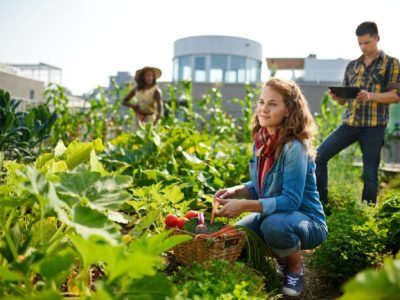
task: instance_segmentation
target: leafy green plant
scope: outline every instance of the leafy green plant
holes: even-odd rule
[[[255,88],[249,85],[251,84],[245,84],[245,97],[242,99],[237,98],[233,99],[233,102],[239,103],[242,109],[242,115],[237,122],[239,127],[236,132],[236,135],[239,141],[248,142],[252,142],[251,131],[251,125],[253,114],[253,110],[255,98],[256,98],[260,91],[259,87]]]
[[[262,275],[246,267],[243,263],[237,262],[230,264],[229,262],[220,260],[221,261],[211,261],[205,264],[200,264],[196,263],[187,267],[181,267],[171,276],[171,280],[176,284],[179,291],[175,299],[265,299],[268,297],[265,293]]]
[[[338,208],[345,209],[350,203],[359,201],[362,191],[363,184],[361,178],[362,168],[357,168],[352,165],[353,157],[346,155],[341,155],[335,157],[329,161],[328,167],[329,169],[329,179],[328,186],[329,192],[328,196],[329,202],[324,206],[325,214],[330,215],[332,210]]]
[[[9,93],[0,89],[0,152],[4,152],[4,158],[9,160],[14,159],[25,161],[32,161],[40,150],[43,143],[49,136],[53,125],[56,120],[56,113],[51,114],[48,107],[44,104],[32,107],[23,112],[18,112],[17,109],[21,101],[12,99]]]
[[[245,144],[230,145],[229,141],[216,143],[208,135],[197,132],[185,127],[175,127],[155,129],[148,124],[131,135],[124,135],[112,141],[114,146],[107,150],[102,157],[102,161],[110,172],[123,168],[123,173],[127,175],[133,175],[136,186],[146,186],[158,182],[182,184],[186,200],[201,197],[222,187],[237,184],[244,181],[248,176],[247,172],[243,172],[247,167],[248,159],[250,155],[250,146]]]
[[[318,145],[335,129],[340,125],[343,111],[344,110],[343,106],[338,103],[331,98],[327,92],[326,92],[323,97],[321,101],[320,109],[320,113],[315,113],[314,116],[315,121],[318,127],[318,135],[314,142]]]
[[[399,299],[400,291],[400,259],[395,259],[387,258],[384,263],[383,268],[379,270],[369,269],[359,273],[345,284],[343,288],[345,294],[338,299],[345,300],[364,300],[387,299]]]
[[[400,191],[392,191],[385,196],[381,201],[382,204],[380,205],[377,213],[377,217],[382,224],[382,228],[388,231],[388,235],[385,241],[386,246],[388,251],[390,251],[394,254],[398,252],[400,247]]]
[[[215,232],[219,230],[225,225],[224,223],[220,221],[216,221],[211,224],[209,219],[205,219],[205,223],[204,223],[206,226],[208,235],[209,234]],[[198,225],[198,219],[196,218],[192,218],[186,222],[184,226],[184,230],[189,232],[191,233],[195,233],[196,226]]]
[[[247,264],[260,272],[264,275],[266,284],[266,290],[268,291],[275,292],[279,289],[280,285],[279,279],[276,272],[276,264],[271,251],[269,247],[261,237],[255,232],[245,227],[239,227],[240,230],[244,230],[247,236],[247,240],[244,252],[245,259]]]
[[[114,81],[112,81],[112,89],[106,91],[100,87],[96,88],[84,101],[84,106],[80,108],[71,107],[69,99],[64,88],[55,84],[51,84],[46,90],[47,102],[54,110],[58,117],[55,127],[52,141],[54,145],[61,139],[65,144],[74,139],[89,140],[93,140],[99,138],[106,142],[110,138],[117,136],[124,130],[131,130],[133,121],[135,117],[132,109],[125,110],[125,115],[120,114],[123,96],[126,95],[131,87],[127,85],[121,87]]]
[[[374,219],[374,209],[358,202],[350,202],[346,208],[340,209],[333,209],[331,214],[327,219],[329,233],[326,241],[314,251],[311,260],[311,265],[315,268],[319,270],[322,276],[340,283],[353,276],[358,272],[367,267],[374,266],[382,261],[382,257],[385,252],[385,240],[387,237],[387,230],[382,230],[381,225]]]
[[[230,136],[234,135],[237,130],[233,118],[226,113],[223,108],[222,103],[222,94],[220,88],[213,87],[208,93],[203,96],[203,99],[197,101],[197,103],[202,110],[203,119],[202,130],[210,134],[215,137],[219,137],[221,139],[226,139],[226,136]]]
[[[120,205],[129,201],[130,195],[125,190],[131,183],[131,178],[121,175],[111,175],[104,170],[94,152],[102,149],[101,140],[85,143],[75,142],[66,147],[60,142],[54,152],[44,154],[37,159],[35,166],[6,161],[5,166],[8,171],[5,184],[0,186],[0,254],[1,266],[0,297],[17,297],[27,295],[31,298],[52,297],[57,299],[61,285],[66,284],[69,291],[85,299],[91,296],[118,299],[129,297],[144,297],[155,299],[161,295],[172,298],[175,290],[166,277],[156,271],[163,266],[163,261],[160,257],[161,253],[190,238],[186,236],[170,236],[169,230],[156,235],[143,234],[139,237],[134,238],[129,245],[123,244],[117,223],[124,223],[128,217],[119,212]],[[104,275],[98,283],[91,283],[90,270],[93,265],[100,265]],[[96,293],[90,290],[91,285],[96,285]]]

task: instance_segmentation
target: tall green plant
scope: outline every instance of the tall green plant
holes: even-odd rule
[[[222,104],[223,102],[222,94],[220,88],[214,86],[208,93],[203,96],[204,99],[198,100],[198,106],[202,109],[203,123],[202,130],[207,133],[217,138],[226,140],[228,137],[235,136],[236,127],[232,117],[225,112]]]
[[[72,140],[78,138],[82,140],[92,140],[100,138],[104,141],[117,136],[125,130],[129,130],[134,120],[134,115],[133,110],[129,109],[122,114],[120,112],[123,96],[126,95],[130,87],[127,84],[121,87],[113,80],[111,90],[106,90],[101,87],[96,88],[87,98],[84,103],[84,106],[80,108],[70,107],[68,97],[63,87],[56,85],[50,85],[46,91],[48,102],[57,114],[58,118],[55,127],[53,138],[53,146],[61,139],[65,144]]]
[[[311,265],[320,271],[321,276],[328,278],[338,283],[342,283],[346,280],[352,277],[358,272],[368,267],[374,266],[382,261],[382,257],[385,250],[385,241],[387,237],[387,230],[382,229],[379,222],[374,219],[374,208],[369,207],[365,204],[361,204],[356,202],[350,202],[347,207],[340,209],[334,209],[331,214],[327,219],[327,223],[329,230],[329,234],[326,241],[319,247],[315,250],[311,259]]]
[[[57,115],[57,120],[54,126],[53,134],[52,139],[52,144],[54,145],[61,139],[67,145],[68,141],[78,137],[81,131],[79,128],[79,124],[83,120],[74,117],[74,109],[68,107],[69,101],[65,90],[62,86],[55,84],[50,84],[46,90],[45,95],[47,98],[47,103],[54,111]]]
[[[238,132],[236,133],[239,141],[252,142],[251,131],[251,125],[253,114],[253,110],[255,97],[259,94],[259,88],[253,88],[250,84],[246,83],[245,88],[245,97],[242,99],[237,98],[233,99],[234,102],[239,103],[242,109],[242,115],[237,122],[239,126]]]
[[[315,142],[317,145],[321,144],[324,139],[334,130],[340,125],[342,117],[343,110],[344,110],[343,106],[338,103],[331,98],[327,92],[326,92],[321,102],[320,109],[320,113],[315,113],[314,115],[315,121],[318,127],[318,134]]]
[[[6,159],[17,159],[27,161],[33,160],[43,143],[49,136],[53,125],[56,120],[56,113],[51,114],[47,105],[43,104],[29,108],[25,111],[18,112],[17,109],[21,101],[12,99],[9,93],[0,89],[0,151]]]

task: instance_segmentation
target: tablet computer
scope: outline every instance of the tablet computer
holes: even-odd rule
[[[332,86],[328,87],[332,93],[338,96],[338,97],[345,98],[349,99],[356,98],[357,94],[360,92],[360,88],[358,87],[353,87],[335,86]]]

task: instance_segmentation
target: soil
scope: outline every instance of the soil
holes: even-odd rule
[[[302,256],[304,264],[305,276],[305,286],[304,291],[301,296],[297,297],[293,297],[285,296],[282,299],[321,300],[329,300],[336,299],[341,296],[342,293],[340,287],[334,285],[334,283],[323,280],[319,275],[317,271],[309,267],[309,259],[311,255],[311,251],[302,251]]]

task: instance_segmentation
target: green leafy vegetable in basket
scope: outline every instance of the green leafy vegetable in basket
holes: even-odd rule
[[[210,224],[210,220],[206,219],[205,222],[206,227],[207,226],[207,234],[215,232],[221,229],[225,224],[219,221],[214,221],[213,224]],[[198,218],[191,218],[191,219],[187,221],[183,229],[191,233],[195,233],[195,230],[198,224]]]

